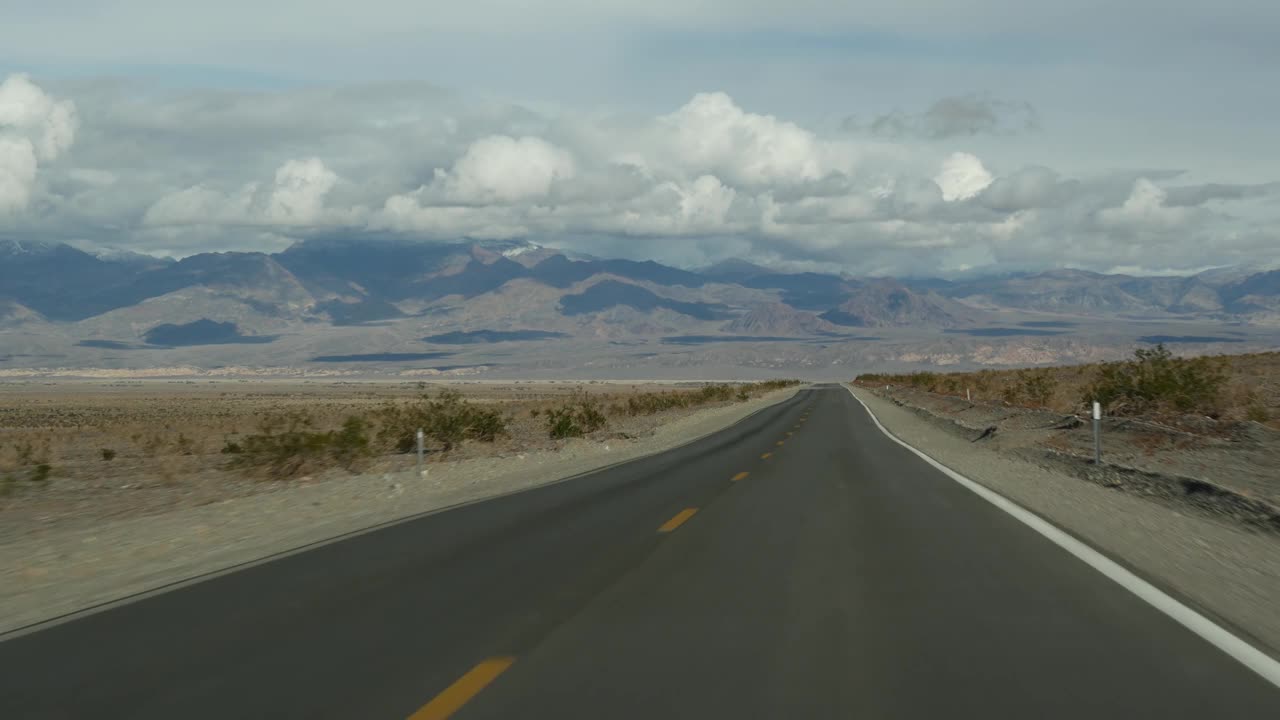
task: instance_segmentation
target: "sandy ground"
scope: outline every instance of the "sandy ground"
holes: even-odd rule
[[[223,446],[256,431],[262,419],[300,412],[312,421],[316,430],[336,430],[348,416],[363,417],[379,428],[378,412],[387,406],[415,402],[424,392],[436,397],[442,383],[420,388],[416,382],[323,382],[270,380],[247,382],[64,382],[45,384],[0,383],[0,545],[36,534],[65,532],[68,526],[84,527],[280,491],[290,486],[350,477],[349,471],[336,467],[308,467],[294,476],[273,481],[255,470],[231,467]],[[574,393],[585,392],[599,399],[604,409],[642,393],[691,388],[674,384],[540,383],[455,383],[468,402],[497,409],[507,417],[507,433],[490,442],[465,442],[447,453],[428,437],[427,463],[511,456],[558,448],[563,442],[549,438],[544,410],[561,405]],[[657,428],[695,410],[677,407],[648,416],[609,411],[608,426],[591,434],[597,440],[647,437]],[[412,470],[415,459],[374,441],[372,455],[351,468],[361,473],[394,473]],[[48,478],[36,481],[34,474],[40,462],[49,465]]]
[[[1280,655],[1280,535],[1252,529],[1230,519],[1186,510],[1083,480],[1075,476],[969,440],[862,387],[853,389],[891,432],[941,463],[1037,513],[1237,632],[1274,656]]]
[[[620,462],[660,452],[721,429],[761,409],[791,397],[796,391],[793,387],[743,402],[694,411],[660,423],[645,437],[572,440],[559,449],[543,449],[504,456],[480,457],[432,464],[424,479],[412,471],[336,477],[312,484],[283,484],[273,491],[136,517],[106,519],[95,526],[62,522],[43,532],[14,538],[0,545],[0,633],[380,524],[455,505],[547,483]]]

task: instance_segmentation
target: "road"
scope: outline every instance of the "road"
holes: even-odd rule
[[[1280,718],[1280,690],[1190,631],[886,437],[846,389],[827,386],[806,390],[725,430],[672,451],[571,480],[408,521],[0,642],[0,717],[7,718],[536,718]]]

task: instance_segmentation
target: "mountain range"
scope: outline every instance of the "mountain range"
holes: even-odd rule
[[[543,347],[543,363],[567,343],[602,343],[613,348],[650,344],[698,347],[705,354],[715,346],[740,348],[749,343],[816,343],[823,348],[869,342],[898,343],[898,357],[910,356],[907,340],[956,343],[960,338],[1033,338],[1076,334],[1096,322],[1113,329],[1128,324],[1237,328],[1235,333],[1265,344],[1280,321],[1280,272],[1215,271],[1184,277],[1140,277],[1065,270],[963,280],[870,278],[831,273],[788,273],[736,259],[692,270],[652,262],[575,255],[521,241],[431,244],[390,239],[329,237],[304,241],[275,254],[251,252],[203,253],[176,260],[126,253],[94,253],[63,244],[0,240],[0,367],[67,366],[141,366],[172,361],[190,362],[193,355],[131,354],[126,350],[224,347],[213,353],[219,363],[236,362],[236,351],[251,364],[294,365],[315,362],[317,357],[408,357],[438,346]],[[804,356],[793,347],[787,357]]]

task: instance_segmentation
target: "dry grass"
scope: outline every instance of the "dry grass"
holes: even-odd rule
[[[337,437],[350,417],[366,422],[372,442],[390,407],[405,408],[423,404],[422,396],[439,397],[443,384],[407,383],[134,383],[0,384],[0,505],[50,491],[170,488],[177,486],[217,499],[221,486],[272,477],[290,477],[330,471],[337,466],[376,472],[408,469],[414,458],[382,443],[371,442],[371,452],[354,464],[327,450],[306,463],[281,462],[273,466],[290,469],[288,473],[257,471],[225,449],[262,434],[263,422],[294,417],[312,436],[285,439],[309,440],[326,435]],[[429,443],[430,461],[510,454],[557,447],[559,441],[550,436],[547,415],[575,397],[589,397],[606,413],[606,423],[585,433],[602,438],[641,435],[700,404],[736,402],[777,386],[754,385],[742,392],[702,394],[697,385],[643,385],[548,383],[514,383],[506,385],[452,385],[480,418],[497,417],[506,431],[494,435],[472,430],[453,443]],[[653,397],[682,398],[645,416],[625,412],[637,398],[651,405]]]
[[[1089,401],[1106,369],[1117,364],[1090,364],[1084,365],[1015,370],[988,370],[958,373],[920,373],[859,376],[854,382],[867,386],[902,385],[944,395],[965,398],[967,392],[974,401],[1025,407],[1044,408],[1063,413],[1082,413],[1087,411]],[[1197,363],[1223,375],[1223,381],[1202,399],[1179,408],[1171,404],[1139,408],[1129,415],[1170,416],[1182,413],[1195,413],[1233,422],[1252,420],[1280,429],[1280,352],[1250,354],[1185,360],[1173,358],[1171,362],[1189,365]]]

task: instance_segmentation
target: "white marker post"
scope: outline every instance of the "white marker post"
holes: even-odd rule
[[[970,402],[971,402],[971,395],[970,388],[966,388],[966,400]]]
[[[417,457],[417,470],[420,477],[423,471],[424,453],[424,433],[422,429],[418,429],[416,435]]]
[[[1094,455],[1095,465],[1102,465],[1101,454],[1102,450],[1101,445],[1101,421],[1102,415],[1100,402],[1094,401],[1092,408],[1093,429],[1094,437]]]

